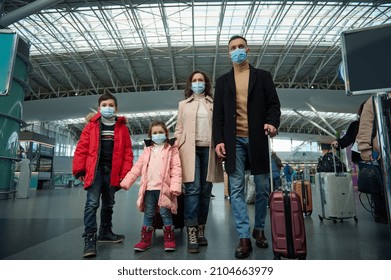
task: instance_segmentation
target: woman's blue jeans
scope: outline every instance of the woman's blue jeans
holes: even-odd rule
[[[250,224],[246,201],[245,198],[245,163],[246,159],[250,153],[248,137],[236,137],[236,169],[234,173],[229,174],[231,207],[239,238],[250,238]],[[270,184],[269,181],[269,173],[264,174],[254,175],[254,180],[256,193],[255,202],[255,208],[254,229],[263,230],[265,226],[265,222],[267,211]]]
[[[212,189],[212,183],[206,181],[207,174],[208,170],[209,152],[209,147],[196,147],[195,166],[195,173],[194,182],[185,183],[184,202],[184,213],[185,225],[188,227],[192,227],[197,226],[200,224],[206,224],[209,210],[210,198],[211,193]]]

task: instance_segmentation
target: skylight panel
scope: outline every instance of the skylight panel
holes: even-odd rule
[[[193,6],[182,2],[155,4],[141,4],[131,9],[127,6],[78,7],[71,10],[49,9],[33,15],[14,24],[15,29],[32,42],[31,55],[38,54],[91,51],[98,49],[111,50],[119,49],[112,38],[120,39],[125,49],[145,47],[168,47],[169,42],[172,46],[185,46],[193,44],[193,30],[196,45],[214,46],[218,43],[223,44],[233,35],[246,33],[247,39],[253,44],[260,44],[266,38],[270,38],[269,45],[285,45],[290,38],[294,38],[294,44],[300,45],[317,44],[327,46],[338,44],[341,31],[349,29],[388,23],[391,4],[384,4],[375,7],[372,3],[337,3],[323,2],[313,6],[315,2],[276,2],[258,1],[256,9],[252,9],[253,2],[247,1],[226,2],[226,7],[222,7],[220,2],[204,2],[195,2]],[[51,46],[47,48],[37,47],[44,42]],[[245,26],[250,16],[250,26]],[[64,44],[73,45],[69,49]],[[225,17],[220,19],[221,14]]]

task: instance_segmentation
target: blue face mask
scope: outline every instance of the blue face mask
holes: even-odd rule
[[[205,90],[205,82],[193,82],[191,86],[192,91],[196,94],[200,94],[204,92]]]
[[[236,64],[240,64],[244,62],[247,58],[247,54],[246,49],[242,48],[238,48],[230,52],[231,57],[231,61]]]
[[[100,107],[100,112],[102,116],[106,118],[110,118],[114,116],[115,110],[115,108],[114,107],[110,107],[106,106],[107,107]]]
[[[164,134],[153,134],[151,137],[153,142],[156,144],[161,144],[165,142],[166,140],[166,135]]]

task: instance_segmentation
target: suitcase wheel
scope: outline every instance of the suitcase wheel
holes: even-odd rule
[[[333,223],[336,224],[337,222],[337,220],[335,219],[333,219]]]
[[[358,218],[355,216],[354,215],[354,219],[356,223],[358,222]]]
[[[323,217],[319,215],[318,216],[321,222],[323,222]]]

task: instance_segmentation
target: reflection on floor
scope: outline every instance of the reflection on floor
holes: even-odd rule
[[[82,236],[83,230],[83,214],[86,192],[80,188],[65,188],[61,189],[41,190],[31,191],[29,199],[0,200],[0,259],[19,260],[82,260],[83,242]],[[176,230],[177,251],[173,252],[164,252],[163,245],[163,234],[160,229],[155,232],[152,248],[142,253],[135,253],[132,246],[139,241],[143,215],[137,209],[135,204],[137,196],[138,185],[127,192],[122,190],[116,193],[116,202],[113,221],[114,226],[113,231],[117,233],[125,234],[126,238],[122,244],[99,244],[97,259],[104,260],[145,260],[160,259],[168,260],[172,259],[181,260],[228,260],[235,259],[234,252],[238,242],[238,237],[232,220],[229,200],[224,199],[222,184],[215,184],[213,191],[214,197],[211,202],[209,219],[206,230],[206,235],[210,246],[202,247],[200,254],[188,254],[186,250],[186,231]],[[376,223],[370,213],[366,212],[358,200],[358,194],[355,192],[358,222],[350,219],[335,223],[326,220],[320,223],[314,196],[315,210],[311,217],[305,217],[308,252],[307,260],[364,260],[391,259],[391,243],[389,230],[387,225]],[[274,259],[271,246],[267,249],[256,248],[254,241],[254,250],[248,259]],[[270,224],[268,219],[266,231],[270,242]],[[253,220],[254,209],[253,205],[249,205],[249,211]]]

